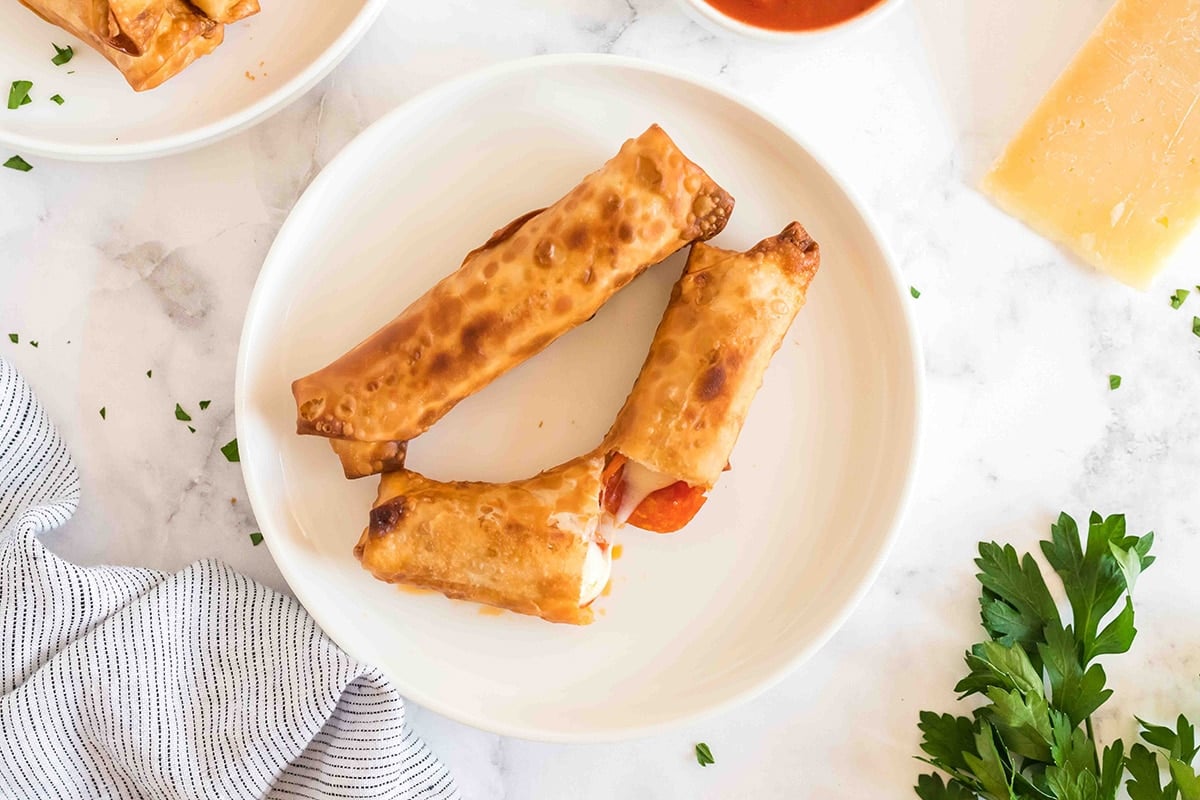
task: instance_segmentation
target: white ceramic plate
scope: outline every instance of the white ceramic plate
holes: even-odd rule
[[[43,156],[76,160],[130,160],[170,154],[200,146],[249,127],[294,100],[325,76],[365,33],[387,0],[263,0],[261,14],[226,27],[223,44],[156,89],[137,94],[103,57],[57,27],[46,23],[15,0],[0,3],[0,148],[27,156]],[[32,103],[14,111],[4,107],[12,80],[33,80]],[[68,65],[54,66],[52,43],[72,45],[76,54]],[[54,94],[62,95],[66,104],[58,106],[48,100]]]
[[[921,371],[906,294],[873,226],[829,169],[775,124],[719,90],[645,63],[600,56],[535,58],[491,69],[428,92],[386,116],[357,138],[313,181],[282,229],[260,274],[243,333],[237,379],[237,428],[250,500],[274,557],[294,592],[328,634],[351,653],[382,668],[409,698],[459,721],[503,734],[558,741],[614,739],[650,731],[748,698],[784,676],[831,635],[870,583],[899,522],[915,460]],[[290,381],[333,359],[406,307],[495,229],[525,211],[555,200],[653,121],[662,124],[686,152],[738,198],[732,222],[716,243],[741,249],[799,218],[822,245],[823,265],[801,315],[767,374],[726,474],[693,524],[673,536],[627,531],[609,595],[599,600],[596,624],[578,629],[511,614],[488,615],[472,604],[412,593],[376,581],[361,569],[350,552],[366,522],[377,481],[346,482],[325,441],[295,435]],[[571,458],[599,442],[635,378],[684,256],[679,253],[623,290],[593,319],[462,404],[410,446],[409,466],[439,479],[515,480]]]

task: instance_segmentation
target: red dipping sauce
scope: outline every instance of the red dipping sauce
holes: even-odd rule
[[[884,0],[704,0],[711,6],[733,19],[762,28],[780,31],[805,31],[833,26],[853,18],[880,4]]]

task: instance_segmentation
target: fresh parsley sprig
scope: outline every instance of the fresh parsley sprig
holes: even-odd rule
[[[961,697],[978,696],[986,701],[969,717],[921,712],[919,726],[923,736],[920,759],[941,771],[920,776],[914,791],[924,800],[1114,800],[1124,777],[1131,800],[1200,800],[1200,781],[1191,765],[1198,751],[1194,728],[1182,715],[1173,729],[1142,722],[1141,739],[1161,751],[1169,775],[1166,785],[1161,782],[1159,757],[1140,742],[1128,750],[1120,739],[1101,750],[1090,717],[1113,695],[1098,657],[1128,652],[1136,635],[1132,594],[1139,575],[1155,561],[1149,553],[1154,536],[1128,536],[1123,514],[1103,518],[1093,512],[1084,537],[1072,517],[1061,514],[1040,550],[1065,589],[1071,618],[1065,625],[1036,560],[1029,553],[1019,557],[1014,547],[981,542],[977,560],[982,624],[989,637],[966,652],[967,675],[954,687]]]

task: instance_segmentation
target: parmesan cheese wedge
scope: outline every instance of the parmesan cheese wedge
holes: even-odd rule
[[[999,206],[1048,238],[1064,244],[1091,265],[1134,287],[1145,288],[1200,215],[1200,0],[1118,0],[1093,35],[1056,82],[984,180],[983,188]]]

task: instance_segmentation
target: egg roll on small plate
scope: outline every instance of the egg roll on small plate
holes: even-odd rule
[[[590,605],[608,583],[612,559],[610,543],[603,535],[601,524],[603,454],[596,451],[528,479],[502,484],[474,482],[439,482],[405,469],[383,475],[370,522],[353,551],[363,567],[380,580],[436,590],[452,598],[469,600],[541,617],[547,621],[583,625],[594,620]]]
[[[606,510],[615,522],[661,533],[677,531],[694,517],[724,470],[769,363],[805,301],[808,288],[820,265],[820,248],[799,223],[793,222],[778,235],[767,238],[742,254],[699,243],[692,247],[684,273],[676,284],[638,377],[606,439],[610,456],[605,470]]]
[[[224,31],[221,23],[199,12],[196,7],[181,0],[19,0],[27,7],[49,22],[80,38],[115,66],[135,91],[153,89],[181,71],[196,59],[213,51],[223,41]]]
[[[497,231],[487,243],[468,254],[458,270],[446,277],[380,330],[330,365],[293,382],[298,432],[370,443],[406,441],[424,432],[457,404],[593,316],[610,297],[644,271],[686,245],[718,234],[729,219],[734,199],[681,151],[657,124],[623,145],[618,154],[549,208],[527,214]]]

